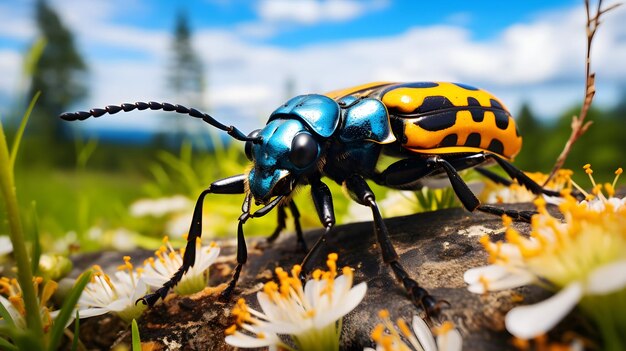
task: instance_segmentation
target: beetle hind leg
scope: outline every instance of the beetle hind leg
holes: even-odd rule
[[[442,308],[450,304],[444,300],[438,300],[431,295],[413,279],[409,275],[399,261],[399,257],[389,237],[388,231],[376,202],[374,194],[362,177],[354,175],[346,180],[344,183],[352,198],[360,204],[371,208],[374,221],[374,231],[381,249],[384,262],[390,266],[397,280],[401,282],[414,304],[424,310],[428,317],[436,317],[440,312]]]

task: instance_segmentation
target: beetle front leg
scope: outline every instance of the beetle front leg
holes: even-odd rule
[[[182,278],[185,273],[195,264],[196,246],[196,240],[201,237],[202,231],[202,212],[204,199],[207,194],[244,194],[244,190],[245,174],[225,178],[212,183],[208,188],[201,193],[196,202],[189,231],[182,265],[173,275],[169,281],[165,282],[161,288],[157,289],[154,293],[148,294],[138,300],[151,307],[160,299],[164,299],[170,289],[174,287]]]
[[[250,218],[256,218],[261,217],[267,214],[283,200],[283,196],[279,196],[252,214],[250,210],[252,195],[247,195],[242,205],[242,214],[239,219],[237,234],[237,254],[236,259],[237,263],[230,281],[224,291],[221,292],[220,299],[229,299],[237,283],[244,264],[247,262],[247,248],[243,228],[243,224]]]
[[[335,223],[334,207],[330,190],[327,185],[319,180],[311,184],[311,192],[313,201],[320,220],[325,229],[324,233],[322,235],[317,241],[309,252],[305,257],[301,264],[302,270],[302,278],[311,270],[311,262],[317,262],[322,246],[326,241],[327,235],[333,227]]]
[[[344,184],[353,200],[362,205],[370,207],[374,221],[374,231],[381,249],[384,262],[390,265],[397,279],[401,282],[411,298],[414,304],[424,309],[428,316],[437,316],[440,311],[442,306],[448,304],[445,300],[438,301],[432,296],[412,278],[408,274],[399,261],[399,257],[389,237],[388,231],[376,202],[374,194],[366,182],[361,176],[354,175],[345,180]]]

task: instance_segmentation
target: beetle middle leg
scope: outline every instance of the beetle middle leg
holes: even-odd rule
[[[428,316],[436,316],[443,305],[448,303],[445,301],[439,301],[429,294],[427,290],[422,287],[413,279],[409,275],[399,261],[399,257],[389,237],[388,231],[376,202],[374,194],[366,182],[361,176],[353,175],[345,180],[344,184],[353,200],[362,205],[370,207],[374,221],[374,231],[381,249],[384,262],[390,265],[397,279],[401,282],[415,304],[423,309]]]
[[[271,236],[265,240],[269,243],[273,243],[277,239],[281,232],[285,229],[287,216],[286,212],[286,208],[288,205],[292,214],[297,238],[297,244],[298,250],[304,252],[308,252],[306,244],[304,240],[302,228],[300,222],[300,214],[298,208],[293,200],[289,200],[289,203],[284,205],[282,204],[278,206],[277,211],[277,226]]]

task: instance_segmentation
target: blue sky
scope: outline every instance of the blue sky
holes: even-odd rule
[[[136,100],[156,100],[184,102],[185,97],[173,97],[165,78],[175,14],[181,9],[188,12],[194,33],[194,45],[206,68],[207,91],[201,99],[213,114],[226,122],[239,124],[245,131],[258,126],[286,97],[285,82],[293,80],[295,93],[321,92],[375,80],[399,81],[451,80],[485,88],[501,98],[515,113],[526,100],[542,118],[550,119],[582,99],[585,37],[582,1],[561,0],[495,1],[291,0],[198,0],[194,1],[138,0],[92,0],[86,1],[50,0],[51,5],[58,10],[65,24],[73,30],[80,50],[90,65],[90,97],[75,107],[79,109]],[[7,113],[23,87],[20,77],[21,56],[36,36],[32,15],[33,0],[18,1],[0,0],[0,87],[0,113]],[[595,42],[593,62],[598,75],[597,104],[604,106],[614,105],[626,85],[626,11],[622,8],[607,15]],[[84,124],[89,128],[160,128],[148,115],[129,119],[111,118]]]

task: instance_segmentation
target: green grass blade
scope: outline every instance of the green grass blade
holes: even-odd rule
[[[47,44],[47,40],[43,37],[39,37],[31,47],[25,56],[24,60],[23,71],[24,77],[31,77],[35,75],[36,66],[40,59]]]
[[[6,326],[11,327],[15,327],[15,323],[11,315],[4,305],[1,302],[0,304],[0,315],[6,323]]]
[[[0,350],[18,351],[18,348],[7,340],[3,338],[0,338]]]
[[[36,204],[33,200],[32,204],[33,222],[33,226],[31,236],[32,245],[31,260],[31,269],[34,276],[38,275],[39,271],[39,263],[42,251],[41,246],[39,233],[39,220],[36,209]]]
[[[75,316],[75,325],[73,338],[71,347],[71,351],[75,351],[78,349],[79,339],[78,334],[79,336],[79,324],[80,326],[79,319],[79,313],[77,309]]]
[[[50,342],[47,348],[51,351],[56,350],[61,340],[66,324],[71,317],[74,309],[85,287],[89,282],[92,275],[92,271],[86,271],[78,278],[74,286],[66,298],[60,310],[59,314],[55,320],[50,335]]]
[[[90,138],[86,143],[80,143],[80,145],[77,145],[77,166],[79,170],[85,169],[87,163],[97,148],[98,144],[98,140],[94,138]]]
[[[21,141],[23,135],[27,124],[33,109],[41,93],[42,92],[38,91],[31,100],[27,109],[23,116],[13,142],[10,153],[10,170],[12,171],[14,168],[14,166],[17,155]]]
[[[132,351],[141,351],[142,349],[141,347],[141,343],[139,331],[137,323],[135,319],[134,320],[133,318],[131,327],[132,341]]]

